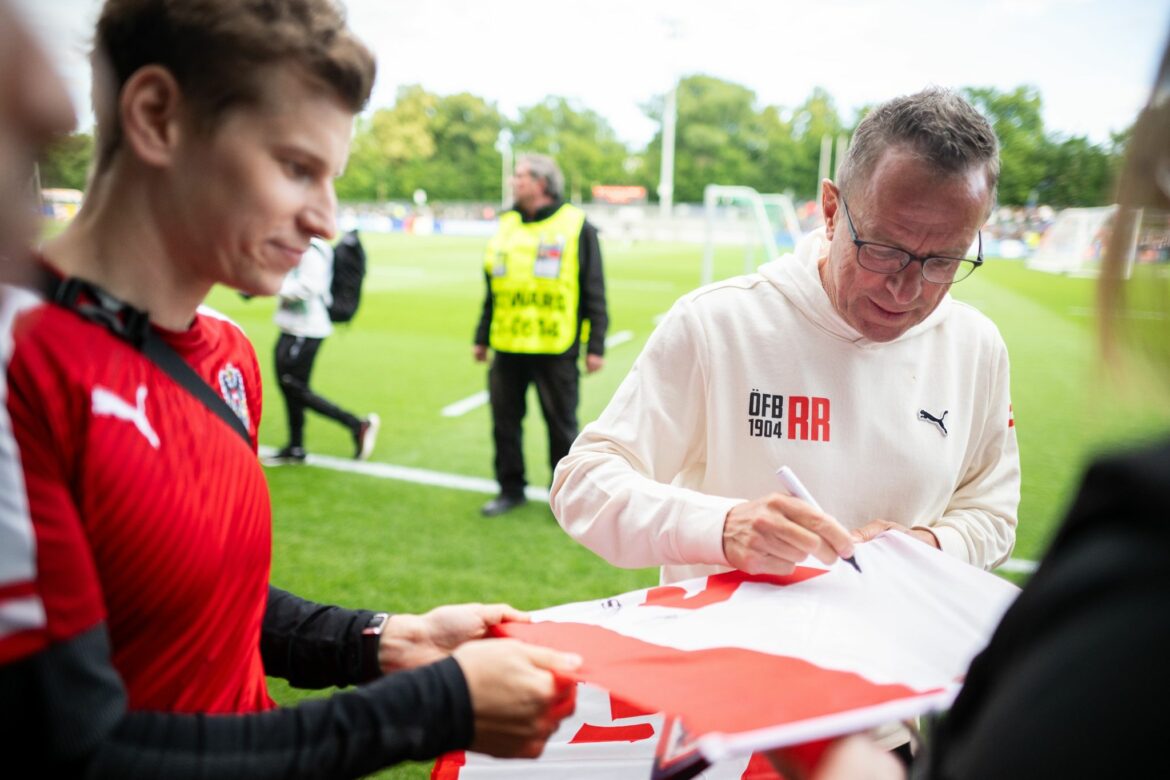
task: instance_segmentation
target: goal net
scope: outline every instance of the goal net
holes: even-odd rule
[[[701,284],[708,284],[715,279],[715,247],[738,246],[743,249],[743,272],[748,273],[760,264],[780,257],[782,247],[794,246],[803,236],[796,210],[791,197],[786,194],[762,194],[750,187],[718,185],[707,185],[704,191],[704,212],[705,234]]]
[[[1118,208],[1114,205],[1094,208],[1068,208],[1058,213],[1053,223],[1044,234],[1035,252],[1026,262],[1027,267],[1048,272],[1082,276],[1096,276],[1106,246],[1112,219]]]

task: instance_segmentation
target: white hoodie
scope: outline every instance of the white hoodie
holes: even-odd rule
[[[828,250],[821,230],[802,241],[794,253],[760,267],[759,272],[707,285],[681,298],[661,322],[601,417],[586,427],[556,470],[551,493],[553,513],[571,536],[613,564],[625,567],[661,566],[665,583],[729,569],[722,547],[723,520],[731,506],[781,490],[775,472],[781,465],[791,466],[824,510],[851,530],[879,518],[910,526],[930,526],[945,552],[985,569],[1007,560],[1015,542],[1020,475],[1016,436],[1011,414],[1008,354],[997,329],[984,315],[946,295],[931,315],[893,341],[878,344],[863,337],[838,314],[822,287],[816,263]]]

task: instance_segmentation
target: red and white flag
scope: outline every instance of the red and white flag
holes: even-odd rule
[[[985,646],[996,624],[1019,590],[1014,585],[932,549],[903,534],[889,533],[855,549],[862,574],[842,562],[828,568],[807,562],[787,577],[756,576],[733,572],[537,611],[531,623],[502,624],[500,634],[582,655],[577,713],[562,723],[540,759],[502,761],[470,754],[452,754],[440,760],[433,776],[444,780],[501,777],[650,777],[656,748],[676,721],[684,727],[687,741],[712,768],[701,776],[710,780],[753,776],[752,752],[806,743],[908,719],[949,706],[973,657]]]

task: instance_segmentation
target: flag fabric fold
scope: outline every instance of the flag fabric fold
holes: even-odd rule
[[[434,776],[452,778],[590,776],[649,778],[664,726],[675,718],[706,763],[715,764],[702,778],[747,777],[752,753],[860,731],[949,706],[973,657],[985,646],[996,624],[1019,590],[1014,585],[943,554],[903,534],[888,533],[856,549],[863,574],[840,562],[829,568],[808,560],[789,577],[755,576],[736,571],[533,612],[533,622],[498,625],[499,634],[582,655],[578,711],[554,734],[541,759],[504,762],[471,755],[441,759]]]

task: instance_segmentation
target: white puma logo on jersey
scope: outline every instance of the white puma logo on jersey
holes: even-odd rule
[[[154,449],[160,448],[160,440],[146,415],[145,404],[148,390],[145,385],[139,385],[136,394],[136,406],[132,406],[124,399],[109,389],[99,386],[94,387],[91,394],[92,406],[92,413],[97,416],[109,416],[132,422],[140,433],[144,436]]]

